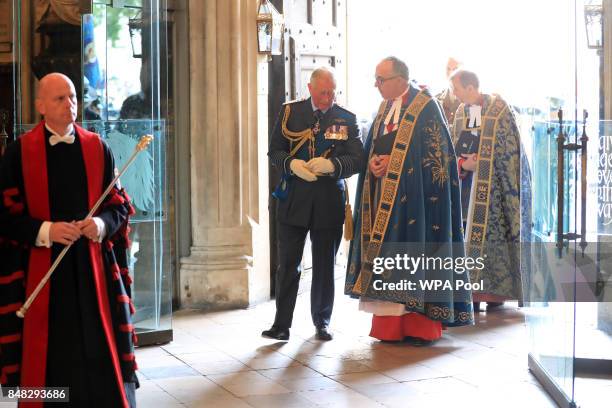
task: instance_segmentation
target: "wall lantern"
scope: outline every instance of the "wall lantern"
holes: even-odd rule
[[[142,33],[144,26],[144,21],[141,12],[139,11],[134,18],[130,18],[128,21],[129,30],[132,49],[132,53],[134,58],[142,58]]]
[[[284,24],[284,20],[282,15],[276,9],[268,0],[260,0],[258,7],[257,24],[257,30],[258,52],[261,54],[267,54],[270,60],[272,55],[281,55],[283,50],[282,44]]]
[[[584,7],[584,15],[588,48],[601,50],[603,47],[603,10],[601,2],[597,0],[587,1]]]

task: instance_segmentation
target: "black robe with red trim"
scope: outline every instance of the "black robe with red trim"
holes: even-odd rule
[[[77,138],[73,144],[60,143],[52,147],[48,142],[49,133],[42,123],[10,146],[1,160],[0,177],[0,384],[7,386],[38,387],[70,387],[70,407],[128,407],[123,382],[138,382],[135,373],[134,343],[135,337],[131,317],[134,311],[131,298],[126,249],[129,245],[127,221],[133,210],[125,191],[114,188],[96,215],[103,220],[106,228],[106,238],[99,244],[81,237],[71,248],[54,273],[49,283],[34,302],[23,320],[16,317],[15,313],[35,287],[62,249],[62,245],[54,244],[51,249],[34,246],[42,221],[71,221],[83,219],[113,178],[114,164],[112,153],[99,136],[75,126]],[[26,404],[33,407],[43,404]]]

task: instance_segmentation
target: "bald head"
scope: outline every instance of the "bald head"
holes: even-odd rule
[[[61,73],[55,72],[54,73],[50,73],[44,76],[39,82],[37,88],[37,97],[41,98],[41,94],[49,90],[50,85],[52,87],[57,84],[62,83],[67,83],[74,87],[73,83],[70,78]]]
[[[76,119],[77,113],[77,98],[74,85],[68,77],[60,73],[50,73],[42,78],[39,82],[37,91],[36,106],[37,111],[43,116],[47,125],[52,129],[60,134],[64,134],[71,130],[72,125]]]
[[[405,62],[394,56],[385,57],[376,67],[375,74],[375,84],[384,100],[389,100],[398,97],[404,93],[409,88],[409,70]]]

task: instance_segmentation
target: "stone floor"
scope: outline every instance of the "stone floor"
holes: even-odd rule
[[[332,342],[319,342],[313,338],[314,330],[310,321],[308,292],[299,296],[290,342],[285,343],[261,338],[260,331],[269,327],[273,317],[274,303],[269,302],[248,310],[203,313],[195,311],[181,311],[176,314],[173,323],[175,340],[166,346],[141,348],[137,351],[142,386],[138,393],[139,407],[182,407],[255,408],[342,407],[360,408],[379,407],[541,407],[556,407],[527,369],[526,334],[523,315],[515,305],[480,314],[477,326],[447,330],[441,341],[429,348],[417,348],[402,344],[383,344],[369,337],[370,315],[357,311],[357,302],[344,296],[338,290],[332,326],[335,336]]]
[[[413,408],[462,407],[513,407],[543,408],[556,406],[527,369],[527,340],[523,313],[512,303],[492,312],[479,313],[477,326],[446,330],[441,341],[430,347],[417,348],[402,344],[383,344],[369,337],[370,315],[357,311],[357,302],[343,295],[338,287],[332,327],[335,336],[332,342],[319,342],[313,338],[314,331],[309,318],[309,292],[299,295],[290,342],[285,343],[261,338],[259,333],[271,324],[275,303],[269,302],[247,310],[204,313],[197,311],[180,311],[173,316],[174,342],[156,347],[144,347],[137,350],[141,387],[137,392],[138,408],[205,408],[261,408],[342,407],[359,408],[382,407]],[[608,406],[604,398],[612,395],[612,382],[600,381],[596,383],[587,382],[594,387],[586,408]],[[0,403],[0,408],[14,408],[12,404]]]

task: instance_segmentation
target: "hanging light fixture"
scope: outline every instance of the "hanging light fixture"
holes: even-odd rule
[[[132,49],[132,53],[134,58],[142,58],[142,31],[144,27],[144,21],[140,10],[134,17],[128,20],[128,24]]]
[[[269,58],[273,55],[282,55],[282,45],[284,21],[283,17],[268,0],[260,0],[258,5],[257,26],[257,30],[258,52],[261,54],[266,54]]]
[[[588,48],[591,49],[597,49],[599,50],[603,48],[603,8],[600,0],[590,0],[585,3],[584,10],[584,15]]]

